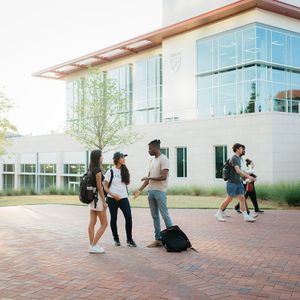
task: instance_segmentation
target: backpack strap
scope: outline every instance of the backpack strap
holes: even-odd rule
[[[108,187],[109,189],[112,183],[114,174],[112,169],[110,169],[111,177],[110,175],[110,180],[108,184]]]

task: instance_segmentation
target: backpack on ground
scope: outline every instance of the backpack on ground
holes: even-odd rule
[[[195,251],[195,252],[199,252],[193,248],[188,238],[184,232],[176,225],[174,225],[162,231],[161,232],[162,243],[165,248],[168,252],[178,252],[185,251],[189,248]]]
[[[96,201],[94,200],[98,199],[97,194],[97,188],[93,186],[93,175],[91,171],[87,171],[81,178],[80,181],[80,185],[79,198],[82,203],[89,204],[93,201],[95,201],[95,208],[96,206]]]
[[[231,164],[230,159],[228,159],[223,166],[221,170],[222,178],[225,180],[223,181],[228,181],[228,180],[230,177],[231,172],[232,168]]]

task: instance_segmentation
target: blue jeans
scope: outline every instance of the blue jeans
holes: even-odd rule
[[[155,240],[159,240],[161,239],[161,235],[160,234],[161,230],[159,212],[160,211],[162,217],[167,228],[172,226],[172,222],[168,212],[167,206],[167,202],[166,193],[158,190],[150,190],[148,193],[148,200],[152,218],[153,218],[153,222],[155,231]]]

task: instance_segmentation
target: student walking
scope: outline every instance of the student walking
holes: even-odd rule
[[[90,155],[90,161],[89,170],[92,174],[92,183],[93,187],[97,188],[97,199],[89,204],[90,214],[90,220],[88,228],[89,239],[90,245],[89,249],[89,253],[105,253],[105,249],[103,247],[99,247],[97,244],[100,239],[108,226],[106,210],[107,206],[105,199],[102,185],[102,181],[103,175],[100,167],[103,159],[101,150],[93,150]],[[97,222],[97,216],[100,222],[100,226],[95,235],[95,226]]]
[[[237,197],[240,203],[240,206],[244,220],[248,222],[253,222],[256,220],[252,216],[247,214],[246,203],[244,192],[244,188],[242,182],[242,177],[246,178],[253,182],[256,180],[255,178],[246,173],[241,170],[241,156],[245,154],[245,146],[236,142],[232,147],[234,154],[230,160],[231,168],[229,179],[226,183],[226,187],[227,195],[223,202],[221,204],[218,211],[215,215],[218,221],[222,221],[222,222],[226,221],[223,214],[229,203],[232,201],[233,197]]]
[[[165,155],[160,152],[160,140],[153,140],[148,144],[149,150],[149,154],[154,157],[150,160],[150,164],[148,176],[141,179],[143,182],[142,186],[134,193],[135,198],[138,197],[145,187],[148,186],[148,200],[154,227],[155,239],[152,243],[147,246],[148,248],[162,246],[161,237],[160,233],[161,231],[159,211],[161,215],[167,228],[172,226],[172,222],[168,212],[166,192],[167,192],[169,167],[170,167],[169,160]]]
[[[246,179],[243,181],[245,192],[245,197],[246,201],[248,197],[249,196],[254,208],[255,212],[254,217],[257,217],[260,212],[260,214],[264,213],[264,211],[259,209],[255,187],[255,184],[248,179]],[[255,168],[253,161],[249,159],[245,159],[246,164],[245,168],[243,171],[255,178],[257,177],[254,173],[254,166]],[[236,212],[241,213],[239,202],[235,207]],[[250,212],[247,207],[248,213]]]
[[[111,217],[110,221],[110,225],[114,240],[116,246],[121,246],[117,226],[117,219],[118,209],[120,208],[125,218],[125,224],[127,239],[127,245],[130,247],[135,247],[137,246],[132,237],[132,217],[130,204],[128,199],[128,195],[127,186],[130,182],[130,175],[128,170],[125,164],[125,158],[127,155],[120,152],[114,152],[113,159],[114,167],[106,172],[105,177],[104,184],[104,188],[107,193],[107,202],[110,212]]]

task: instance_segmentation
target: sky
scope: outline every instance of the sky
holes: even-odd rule
[[[154,30],[162,27],[162,0],[25,0],[0,0],[0,85],[5,87],[7,96],[15,102],[15,108],[8,115],[10,122],[17,126],[18,133],[24,135],[39,135],[54,132],[63,132],[65,120],[66,107],[65,94],[65,82],[61,81],[32,77],[32,73],[101,49]]]

